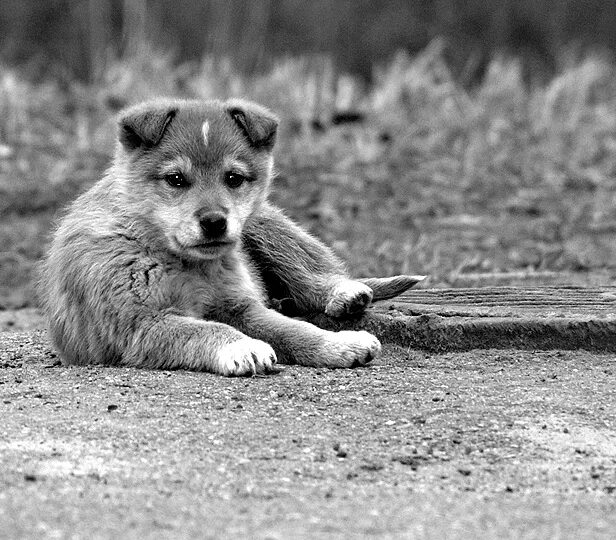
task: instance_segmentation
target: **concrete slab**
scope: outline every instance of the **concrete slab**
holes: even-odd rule
[[[531,350],[578,349],[597,351],[616,351],[616,286],[599,287],[538,287],[534,288],[496,287],[457,289],[412,290],[391,301],[378,303],[359,320],[335,321],[323,315],[314,316],[310,320],[320,326],[331,329],[364,329],[376,334],[384,343],[393,343],[406,347],[440,352],[490,348]]]

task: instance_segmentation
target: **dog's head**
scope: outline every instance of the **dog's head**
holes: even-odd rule
[[[272,154],[278,122],[273,114],[259,105],[239,100],[223,102],[169,101],[146,102],[121,112],[119,123],[119,142],[116,163],[121,169],[122,192],[128,207],[129,217],[141,226],[152,227],[150,232],[162,237],[168,249],[181,257],[200,260],[218,258],[239,242],[244,224],[266,198],[271,180],[273,163]]]

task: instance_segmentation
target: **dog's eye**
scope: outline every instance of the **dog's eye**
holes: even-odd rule
[[[240,187],[247,179],[246,177],[238,173],[230,172],[226,172],[224,181],[226,185],[231,188],[235,189]]]
[[[181,173],[176,172],[174,173],[166,174],[164,178],[167,183],[171,186],[177,188],[186,188],[190,185],[186,179]]]

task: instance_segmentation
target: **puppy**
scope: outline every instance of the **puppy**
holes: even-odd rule
[[[403,276],[382,280],[350,281],[342,263],[323,245],[266,201],[274,167],[272,155],[278,121],[271,112],[255,104],[237,100],[222,102],[159,100],[129,108],[120,115],[118,144],[113,161],[103,178],[73,203],[56,231],[41,273],[40,294],[49,322],[50,336],[66,364],[108,364],[150,368],[203,370],[230,376],[271,372],[277,360],[309,366],[350,367],[367,364],[377,356],[382,346],[375,337],[364,331],[329,332],[304,321],[291,318],[271,308],[274,297],[298,314],[320,311],[337,318],[362,311],[373,300],[373,287],[379,299],[394,296],[418,280]]]

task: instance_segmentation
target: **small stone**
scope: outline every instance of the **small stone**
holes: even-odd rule
[[[34,474],[30,473],[25,473],[24,476],[24,480],[28,482],[33,482],[37,481],[37,477]]]
[[[118,409],[118,405],[114,404],[109,404],[107,407],[107,411],[110,412],[111,412]]]
[[[7,159],[13,156],[14,152],[13,148],[9,146],[4,144],[0,144],[0,159]]]
[[[411,470],[416,471],[419,465],[420,459],[416,456],[412,456],[406,455],[404,456],[396,456],[392,458],[392,461],[396,461],[403,465],[410,466]]]
[[[472,473],[471,469],[463,467],[459,468],[458,467],[458,472],[464,476],[468,476]]]
[[[58,359],[55,360],[55,361],[50,364],[45,365],[44,368],[50,369],[48,368],[54,368],[62,365],[62,362]],[[55,357],[55,355],[50,355],[51,357]]]
[[[379,471],[383,469],[384,467],[382,464],[378,463],[365,463],[360,466],[360,469],[368,471]]]
[[[344,458],[347,457],[348,453],[345,448],[342,447],[339,442],[335,442],[332,447],[335,452],[336,452],[336,456],[340,458]]]

